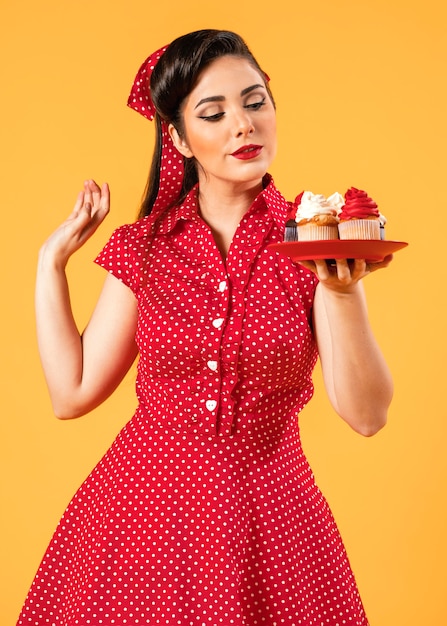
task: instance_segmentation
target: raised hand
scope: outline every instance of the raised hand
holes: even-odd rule
[[[71,255],[81,247],[92,235],[108,214],[110,207],[110,192],[106,182],[100,188],[94,180],[86,180],[83,190],[79,192],[72,212],[66,220],[51,234],[42,247],[41,254],[51,255],[56,263],[64,267]]]

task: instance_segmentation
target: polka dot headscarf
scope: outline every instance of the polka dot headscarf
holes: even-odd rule
[[[152,214],[157,215],[178,197],[182,187],[184,172],[183,157],[174,146],[168,131],[168,125],[165,120],[161,120],[162,132],[162,149],[158,195],[152,208]],[[149,56],[141,66],[137,74],[127,102],[128,106],[150,120],[154,119],[156,112],[152,99],[150,89],[150,78],[153,70],[160,58],[169,46],[164,46]]]

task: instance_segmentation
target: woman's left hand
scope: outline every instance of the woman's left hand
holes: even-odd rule
[[[317,259],[310,261],[300,261],[300,264],[316,274],[321,284],[330,290],[342,293],[349,293],[361,279],[373,272],[388,266],[393,259],[393,255],[388,255],[383,260],[375,262],[362,259],[356,259],[349,261],[346,259],[338,259],[330,263],[325,260]]]

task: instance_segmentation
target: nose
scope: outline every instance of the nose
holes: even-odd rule
[[[236,115],[235,124],[235,133],[237,137],[247,136],[253,133],[255,129],[250,115],[244,110]]]

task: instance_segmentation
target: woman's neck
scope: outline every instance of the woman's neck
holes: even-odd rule
[[[198,197],[200,214],[202,218],[209,226],[213,234],[214,238],[223,258],[226,258],[232,239],[241,220],[250,207],[254,199],[262,190],[262,180],[258,185],[245,188],[238,187],[230,189],[227,185],[222,189],[218,189],[217,186],[206,185],[199,185],[199,193]]]

